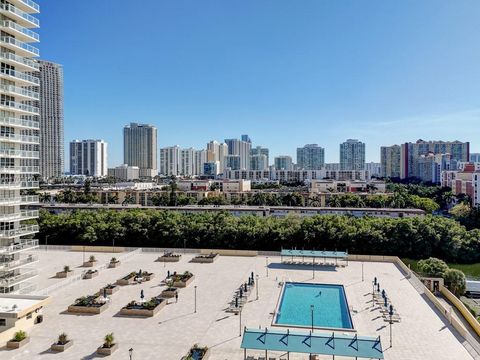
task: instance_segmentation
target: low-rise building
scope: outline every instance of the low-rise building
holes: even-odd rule
[[[441,178],[442,182],[442,186],[447,186],[452,188],[452,192],[456,195],[464,194],[469,196],[471,200],[472,206],[480,206],[480,171],[476,169],[475,164],[471,163],[463,165],[463,170],[459,171],[443,171]]]
[[[115,178],[117,180],[124,181],[128,181],[140,179],[140,171],[139,167],[135,166],[130,166],[126,164],[121,165],[114,168],[109,168],[108,171],[108,176],[111,177]]]

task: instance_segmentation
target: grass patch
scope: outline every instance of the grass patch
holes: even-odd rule
[[[480,280],[480,263],[470,264],[459,264],[447,263],[450,268],[461,270],[469,280]],[[405,258],[401,260],[408,266],[409,264],[412,270],[418,272],[418,267],[417,265],[419,260],[414,260]]]

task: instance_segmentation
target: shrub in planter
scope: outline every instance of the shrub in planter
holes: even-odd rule
[[[189,285],[193,280],[194,276],[191,272],[187,271],[186,271],[182,274],[174,274],[171,278],[174,287],[185,287]]]
[[[86,267],[94,267],[92,266],[96,265],[97,261],[94,255],[92,255],[88,258],[90,259],[86,262],[84,262],[83,266]]]
[[[83,278],[86,279],[92,279],[94,277],[98,276],[98,270],[92,271],[94,270],[89,270],[84,274]]]
[[[58,336],[57,342],[51,345],[51,351],[62,352],[64,351],[73,345],[73,340],[69,339],[66,333],[63,333]]]
[[[113,333],[110,333],[105,335],[103,345],[97,349],[97,353],[101,355],[111,355],[118,348],[118,344],[114,343],[114,337]]]
[[[26,332],[21,330],[15,332],[14,336],[11,340],[7,342],[7,348],[13,348],[13,349],[22,347],[24,345],[29,342],[29,339]]]
[[[117,258],[113,257],[112,257],[109,264],[109,268],[115,268],[119,266],[120,265],[120,261]]]
[[[104,292],[105,289],[107,295],[112,295],[119,290],[119,287],[117,285],[113,284],[108,284],[108,285],[101,289],[99,293],[100,296],[103,296]]]
[[[56,273],[56,277],[59,278],[65,278],[73,274],[73,272],[70,268],[70,266],[66,265],[63,267],[63,271],[59,272]]]

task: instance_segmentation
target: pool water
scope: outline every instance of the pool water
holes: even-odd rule
[[[311,305],[313,305],[313,327],[322,328],[353,329],[353,326],[343,285],[316,284],[287,282],[284,286],[274,325],[312,327],[312,312]]]

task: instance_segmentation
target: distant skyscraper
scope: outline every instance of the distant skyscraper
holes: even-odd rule
[[[266,164],[268,169],[269,163],[269,150],[270,149],[259,146],[258,146],[251,149],[250,154],[251,156],[260,155],[264,155],[266,158]],[[253,168],[252,170],[254,170]]]
[[[401,170],[401,147],[398,145],[394,145],[392,146],[382,146],[380,150],[381,154],[381,170],[380,175],[385,178],[399,178]]]
[[[339,171],[340,169],[340,163],[326,163],[325,166],[325,170],[332,171]]]
[[[102,140],[75,140],[70,143],[70,173],[73,175],[83,175],[97,177],[102,177],[107,175],[108,168],[107,163],[107,143]]]
[[[298,169],[309,170],[319,170],[323,168],[325,164],[324,161],[324,148],[320,147],[316,144],[308,144],[303,147],[297,149],[297,165]]]
[[[132,123],[124,127],[124,163],[133,166],[138,166],[140,170],[140,177],[152,177],[157,175],[157,128],[151,125]]]
[[[241,135],[241,141],[242,141],[250,143],[252,142],[249,136],[245,134]]]
[[[38,60],[39,67],[39,71],[35,72],[34,76],[38,77],[40,81],[39,86],[35,88],[39,90],[40,99],[33,104],[40,109],[40,129],[39,164],[40,176],[45,180],[55,177],[61,177],[64,171],[64,118],[63,95],[63,66],[49,61]]]
[[[232,170],[241,170],[241,159],[240,155],[227,155],[225,158],[225,168],[228,168]]]
[[[216,141],[210,141],[207,145],[207,162],[217,162],[218,160],[218,164],[217,171],[222,174],[225,166],[225,156],[228,155],[228,145],[224,143],[221,144]]]
[[[160,175],[167,176],[176,176],[180,175],[180,165],[181,149],[177,144],[176,146],[166,147],[160,149]]]
[[[205,150],[195,150],[194,153],[194,164],[195,174],[198,175],[202,175],[204,171],[204,165],[207,160],[206,153],[208,152]]]
[[[470,162],[480,162],[480,153],[471,153],[470,156]]]
[[[192,176],[197,175],[195,172],[195,160],[194,155],[195,149],[191,148],[186,148],[188,149],[182,149],[180,153],[180,166],[179,168],[181,177],[182,176]]]
[[[365,163],[365,167],[364,170],[368,171],[371,178],[372,177],[380,177],[381,175],[381,165],[380,163],[372,162],[367,162],[369,163]]]
[[[225,139],[225,143],[227,144],[228,148],[228,155],[239,156],[240,162],[240,169],[244,170],[248,170],[250,163],[250,158],[251,142],[247,135],[241,135],[244,140],[232,139]],[[228,167],[227,163],[225,166]]]
[[[364,170],[365,164],[365,144],[355,139],[349,139],[340,145],[340,170]]]
[[[250,170],[268,170],[268,158],[266,155],[260,154],[258,155],[251,155],[250,158]]]
[[[274,166],[276,170],[293,170],[293,164],[291,156],[278,156],[274,158]]]

